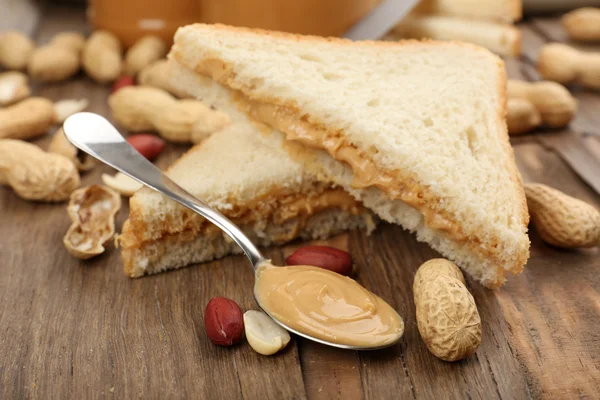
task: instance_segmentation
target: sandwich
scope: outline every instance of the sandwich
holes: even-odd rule
[[[373,229],[375,222],[371,214],[352,196],[330,183],[321,182],[290,158],[275,136],[259,134],[259,125],[250,123],[245,115],[235,111],[236,107],[229,105],[233,123],[190,149],[168,169],[167,175],[185,189],[229,218],[241,228],[257,246],[267,246],[284,243],[299,238],[308,240],[326,238],[346,230],[357,228]],[[130,200],[130,214],[119,237],[125,273],[132,278],[207,261],[241,251],[236,244],[206,219],[151,189],[141,188]],[[185,87],[189,93],[224,111],[228,108],[227,92],[207,78],[202,78],[182,69],[179,75],[182,80],[187,76]]]
[[[506,77],[503,62],[486,49],[466,43],[425,41],[381,42],[352,42],[344,39],[312,37],[216,25],[195,24],[178,29],[170,55],[171,59],[227,88],[242,110],[257,122],[270,126],[282,138],[285,150],[322,181],[342,187],[358,201],[388,222],[399,224],[461,267],[486,287],[498,287],[505,282],[507,273],[519,274],[530,255],[527,228],[529,217],[520,175],[516,167],[506,128]]]

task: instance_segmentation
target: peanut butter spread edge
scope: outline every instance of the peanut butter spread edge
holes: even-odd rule
[[[297,217],[307,217],[331,208],[340,208],[356,215],[363,211],[362,205],[342,189],[326,189],[319,193],[307,196],[298,194],[292,196],[286,195],[269,193],[259,197],[247,203],[243,206],[237,207],[231,210],[222,210],[223,214],[237,224],[248,224],[268,217],[275,223],[280,224]],[[147,242],[153,242],[159,240],[166,235],[184,232],[191,232],[195,234],[204,233],[217,233],[221,231],[202,217],[190,210],[184,209],[185,222],[181,229],[170,231],[166,229],[161,232],[160,236],[145,240],[138,240],[135,234],[136,229],[144,229],[143,224],[136,224],[130,219],[123,229],[124,235],[120,236],[120,243],[123,248],[137,247]],[[260,207],[267,198],[278,200],[265,207]],[[162,225],[166,228],[172,225],[167,222]]]
[[[308,147],[325,150],[335,159],[346,163],[352,168],[353,174],[352,187],[358,189],[376,187],[384,192],[392,199],[399,199],[416,209],[424,216],[426,225],[431,229],[443,231],[449,236],[458,241],[464,241],[468,239],[479,242],[476,237],[468,237],[462,230],[460,225],[452,221],[450,217],[440,210],[435,210],[427,206],[428,196],[418,186],[416,182],[410,178],[402,182],[393,177],[396,173],[378,169],[375,163],[366,154],[347,142],[341,135],[332,135],[322,128],[303,120],[292,109],[282,106],[253,101],[245,97],[241,92],[232,90],[234,97],[244,112],[261,122],[285,133],[288,141],[297,142]]]

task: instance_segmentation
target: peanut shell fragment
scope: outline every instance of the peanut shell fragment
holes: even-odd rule
[[[63,239],[63,243],[69,252],[74,256],[81,259],[87,259],[101,254],[105,251],[104,244],[115,235],[115,224],[114,219],[121,206],[121,202],[119,194],[106,187],[98,185],[92,185],[74,191],[71,195],[67,210],[70,218],[73,222]]]

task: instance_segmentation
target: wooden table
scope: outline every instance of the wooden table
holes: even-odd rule
[[[203,326],[203,309],[212,296],[232,297],[245,309],[257,308],[251,295],[252,273],[245,259],[240,256],[135,280],[124,277],[119,251],[111,246],[104,256],[85,262],[72,258],[60,242],[70,223],[64,206],[25,202],[6,187],[0,190],[0,398],[106,398],[296,399],[505,398],[594,398],[600,394],[600,250],[562,251],[543,244],[533,229],[530,261],[521,275],[512,279],[499,291],[490,291],[469,280],[483,323],[483,342],[475,355],[458,363],[445,363],[429,353],[418,335],[411,287],[416,267],[437,254],[397,226],[383,225],[370,237],[355,231],[328,242],[349,250],[358,266],[357,280],[392,304],[406,321],[406,331],[400,344],[389,349],[371,352],[342,351],[295,338],[285,350],[273,357],[260,356],[245,343],[230,349],[215,346],[207,339]],[[583,143],[590,152],[599,149],[600,95],[576,88],[581,109],[570,130],[536,133],[513,140],[518,166],[525,180],[546,183],[600,207],[600,197],[563,161],[563,157],[585,169],[585,156],[576,144]],[[506,64],[511,77],[538,79],[533,65],[538,47],[546,41],[564,39],[554,18],[533,19],[522,23],[525,55]],[[91,102],[90,110],[110,117],[106,102],[108,91],[82,76],[68,83],[38,86],[36,92],[51,99],[87,97]],[[60,29],[86,30],[82,12],[53,8],[44,13],[35,38],[42,43]],[[163,168],[174,160],[186,147],[170,146],[158,162]],[[83,177],[83,184],[97,183],[108,167],[99,166]],[[268,249],[267,254],[279,263],[292,247]],[[129,212],[126,204],[117,216],[119,228]],[[48,136],[37,143],[47,146]]]

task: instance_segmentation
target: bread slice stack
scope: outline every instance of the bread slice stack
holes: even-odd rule
[[[409,38],[417,39],[428,38],[440,40],[457,40],[471,42],[483,46],[500,55],[507,56],[519,56],[521,45],[520,30],[512,24],[522,17],[522,7],[521,0],[422,0],[412,13],[405,17],[394,29],[388,39]]]
[[[522,184],[508,140],[505,118],[505,71],[502,61],[485,49],[473,45],[450,42],[353,42],[341,39],[327,39],[216,25],[195,24],[178,29],[170,57],[180,64],[228,88],[241,108],[254,119],[279,131],[288,152],[323,181],[340,186],[386,221],[399,224],[458,264],[468,273],[488,287],[496,287],[504,283],[507,272],[518,274],[529,257],[527,232],[528,216]]]
[[[271,135],[262,135],[258,130],[265,129],[252,124],[229,103],[228,92],[210,80],[181,68],[176,72],[182,89],[212,105],[231,113],[234,123],[192,148],[168,169],[167,175],[182,187],[232,220],[260,247],[284,243],[297,238],[309,240],[326,238],[349,229],[358,228],[374,229],[375,219],[361,204],[342,189],[330,183],[321,182],[291,159],[281,146],[281,139]],[[119,238],[125,272],[132,278],[211,260],[242,251],[215,226],[199,215],[151,189],[143,188],[130,199],[130,215]]]

